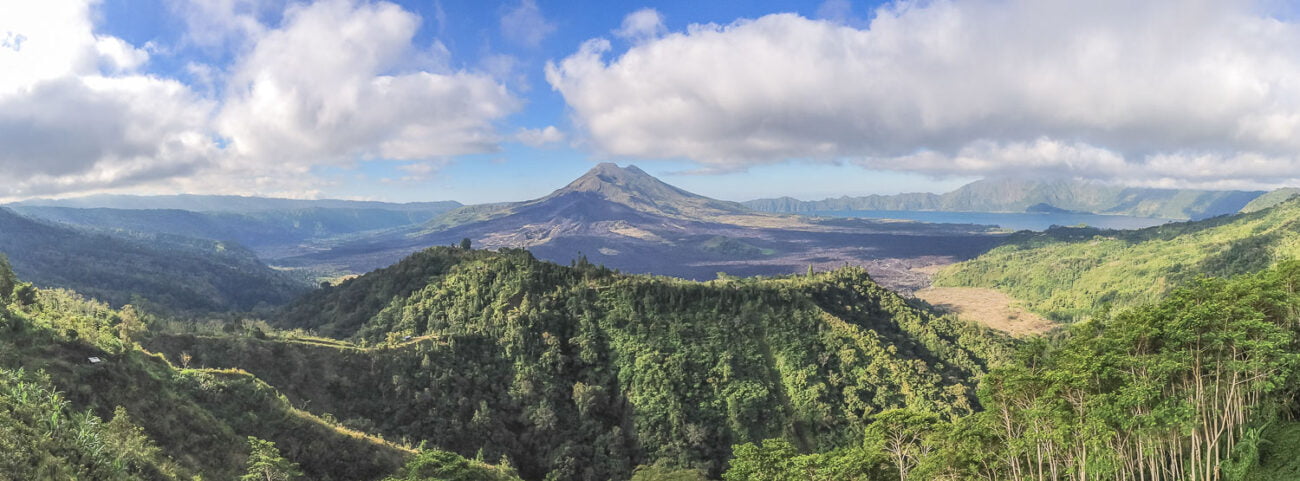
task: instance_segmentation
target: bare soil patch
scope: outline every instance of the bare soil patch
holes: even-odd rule
[[[1014,300],[1005,294],[992,289],[980,288],[946,287],[931,287],[914,292],[916,297],[936,307],[954,314],[963,319],[983,324],[993,329],[997,329],[1018,337],[1042,334],[1054,329],[1058,324],[1015,305]]]

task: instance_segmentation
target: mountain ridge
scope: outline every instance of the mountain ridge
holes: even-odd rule
[[[1125,187],[1096,182],[1058,179],[1043,181],[1010,177],[978,180],[943,194],[917,193],[830,198],[818,201],[804,201],[788,197],[753,200],[741,203],[757,211],[787,213],[846,210],[925,210],[962,212],[1026,212],[1028,208],[1039,205],[1075,212],[1195,220],[1238,212],[1251,201],[1266,193],[1262,191],[1221,191]]]
[[[250,310],[261,304],[276,305],[288,301],[308,287],[306,282],[271,269],[256,258],[251,252],[236,244],[164,234],[125,233],[112,235],[25,217],[7,208],[0,207],[0,253],[6,254],[19,275],[40,286],[70,288],[118,306],[131,302],[139,296],[171,308],[207,310],[235,309]]]
[[[298,199],[254,196],[181,194],[173,195],[133,195],[100,194],[87,196],[54,199],[44,198],[29,199],[8,204],[9,206],[91,208],[102,208],[132,210],[183,210],[197,212],[240,212],[244,213],[277,210],[294,210],[316,208],[375,209],[410,211],[429,210],[448,210],[464,205],[455,201],[436,201],[401,203],[331,199]]]

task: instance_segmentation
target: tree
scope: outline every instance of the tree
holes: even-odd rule
[[[722,478],[727,481],[793,481],[799,479],[799,473],[791,466],[792,462],[799,454],[795,447],[788,441],[778,438],[764,440],[760,445],[749,443],[733,446],[734,457],[731,461],[731,465]]]
[[[121,309],[120,316],[120,321],[117,327],[121,341],[124,347],[129,346],[134,335],[147,329],[137,309],[133,306],[128,304]]]
[[[676,469],[660,466],[653,465],[649,466],[644,465],[636,468],[630,481],[706,481],[709,479],[703,471],[696,469]]]
[[[0,252],[0,304],[6,303],[11,299],[16,287],[18,286],[18,280],[7,257]]]
[[[467,237],[468,238],[463,238],[460,242],[459,247],[463,250],[470,250],[472,247],[472,243],[471,239]]]
[[[384,481],[518,481],[518,477],[508,465],[494,467],[481,462],[469,460],[453,453],[437,450],[423,451],[415,456],[393,476],[387,477]]]
[[[905,408],[885,411],[876,416],[875,422],[870,426],[868,434],[870,440],[874,441],[878,447],[890,457],[899,473],[900,481],[907,481],[909,472],[928,454],[928,447],[923,442],[929,433],[934,430],[939,421],[937,414]]]
[[[247,465],[247,474],[241,477],[239,481],[287,481],[298,479],[302,474],[298,465],[282,457],[274,442],[263,440],[249,435],[248,440],[251,450]]]
[[[144,429],[134,424],[123,406],[116,406],[112,420],[104,424],[104,432],[107,443],[115,447],[119,460],[133,466],[146,466],[159,455],[160,450],[144,431]]]

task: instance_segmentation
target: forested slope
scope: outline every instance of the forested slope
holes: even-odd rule
[[[1226,276],[1259,271],[1281,259],[1300,258],[1300,201],[1292,200],[1258,212],[1178,224],[1170,224],[1133,231],[1107,231],[1084,228],[1060,228],[1041,233],[1020,233],[1006,243],[972,260],[953,265],[936,276],[935,285],[997,288],[1022,301],[1033,310],[1058,320],[1070,320],[1088,316],[1105,304],[1118,307],[1159,300],[1173,288],[1203,275]]]
[[[370,348],[221,337],[158,337],[149,346],[173,357],[186,351],[199,366],[245,368],[310,408],[394,439],[425,440],[432,445],[493,461],[505,454],[526,479],[627,479],[637,465],[659,464],[721,473],[733,444],[784,435],[810,451],[860,444],[866,419],[888,408],[916,407],[953,417],[974,411],[973,380],[1007,352],[1009,340],[977,327],[924,312],[872,282],[861,268],[779,279],[739,279],[698,283],[658,277],[621,275],[580,261],[569,267],[538,261],[522,249],[497,253],[434,247],[394,266],[322,291],[293,306],[282,320],[286,327],[325,327],[351,336]]]
[[[270,258],[290,253],[300,253],[301,244],[310,244],[341,236],[418,225],[444,212],[433,208],[426,210],[390,210],[379,208],[311,208],[246,212],[199,212],[171,209],[123,209],[32,206],[14,206],[10,208],[23,215],[44,220],[110,232],[134,232],[171,235],[238,243]]]
[[[18,280],[5,265],[0,265],[0,454],[0,480],[107,480],[234,479],[249,472],[250,437],[273,442],[276,456],[283,454],[285,465],[295,465],[308,480],[376,480],[392,474],[406,480],[448,479],[427,474],[436,471],[499,473],[495,468],[431,450],[413,458],[414,451],[362,433],[345,429],[290,405],[276,390],[246,372],[235,370],[182,369],[136,347],[135,341],[154,320],[129,307],[119,311],[64,290],[41,290]],[[506,471],[502,476],[452,479],[510,479]]]
[[[1296,393],[1300,386],[1300,295],[1300,264],[1288,261],[1273,269],[1233,279],[1201,279],[1173,292],[1164,300],[1080,323],[1057,339],[1027,343],[1012,363],[991,370],[981,381],[978,392],[983,411],[951,421],[927,410],[907,409],[878,413],[873,419],[861,447],[815,453],[800,450],[785,438],[739,446],[724,478],[728,481],[814,479],[987,480],[1200,480],[1290,481],[1300,475],[1295,449],[1298,434]]]
[[[278,305],[287,302],[307,289],[306,282],[273,270],[258,260],[254,254],[235,244],[166,235],[134,234],[112,235],[92,232],[23,217],[6,208],[0,208],[0,252],[8,253],[14,270],[25,279],[40,286],[68,288],[118,306],[131,302],[138,297],[175,309],[216,311],[221,310],[249,310],[261,304]]]

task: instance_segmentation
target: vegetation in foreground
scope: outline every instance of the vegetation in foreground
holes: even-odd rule
[[[777,279],[728,279],[704,283],[618,273],[580,261],[569,267],[539,261],[523,250],[493,252],[434,247],[391,267],[314,293],[292,306],[280,320],[282,327],[309,328],[352,339],[346,344],[315,339],[281,340],[226,336],[157,336],[146,345],[173,358],[187,353],[198,366],[245,369],[279,388],[296,404],[356,428],[488,460],[506,459],[527,479],[628,479],[639,464],[694,469],[717,476],[724,470],[733,444],[780,436],[808,450],[860,444],[867,418],[885,410],[912,406],[954,417],[976,410],[973,380],[1009,351],[1007,337],[951,318],[934,316],[872,282],[861,268]]]
[[[15,479],[174,479],[303,474],[304,479],[522,479],[749,480],[1106,480],[1293,480],[1300,467],[1285,446],[1295,439],[1300,351],[1300,263],[1290,262],[1233,279],[1199,278],[1160,301],[1106,312],[1055,336],[1025,342],[1010,356],[1005,338],[926,312],[875,285],[858,269],[778,279],[727,279],[706,283],[619,274],[581,262],[567,268],[535,260],[524,251],[486,252],[437,247],[394,267],[322,291],[292,307],[284,322],[310,320],[350,334],[351,342],[272,333],[251,324],[207,335],[150,334],[146,328],[161,323],[128,307],[118,311],[63,291],[41,291],[0,271],[0,320],[0,445],[13,452]],[[180,361],[181,369],[136,347],[139,341]],[[364,431],[404,441],[396,445]],[[429,446],[418,454],[402,444]]]
[[[1133,231],[1114,231],[1085,228],[1057,228],[1041,233],[1020,233],[1005,244],[974,259],[951,266],[937,275],[935,281],[938,286],[995,288],[1019,300],[1030,309],[1058,321],[1072,321],[1086,318],[1096,313],[1100,305],[1120,308],[1158,301],[1174,289],[1205,275],[1224,277],[1260,271],[1282,259],[1300,258],[1300,200],[1293,200],[1253,213],[1179,224],[1170,224]]]
[[[818,479],[989,480],[1293,480],[1300,471],[1294,452],[1298,424],[1294,422],[1300,355],[1300,295],[1300,263],[1287,262],[1266,271],[1229,280],[1202,279],[1172,293],[1167,299],[1075,325],[1064,337],[1025,344],[1012,363],[993,369],[980,380],[979,397],[983,411],[951,420],[926,410],[906,409],[885,411],[872,417],[862,446],[808,454],[781,438],[738,446],[724,479],[729,481]]]
[[[511,479],[511,472],[430,451],[413,455],[414,450],[338,426],[291,406],[277,391],[244,371],[228,370],[182,369],[140,349],[135,342],[154,320],[129,306],[119,310],[64,290],[41,290],[18,280],[6,263],[0,261],[0,453],[0,480],[70,480],[293,479],[332,480],[378,479],[392,474],[402,481],[432,479]],[[420,477],[426,472],[463,473],[462,477]],[[496,478],[473,477],[482,471],[496,474]],[[412,465],[399,471],[408,458]]]

